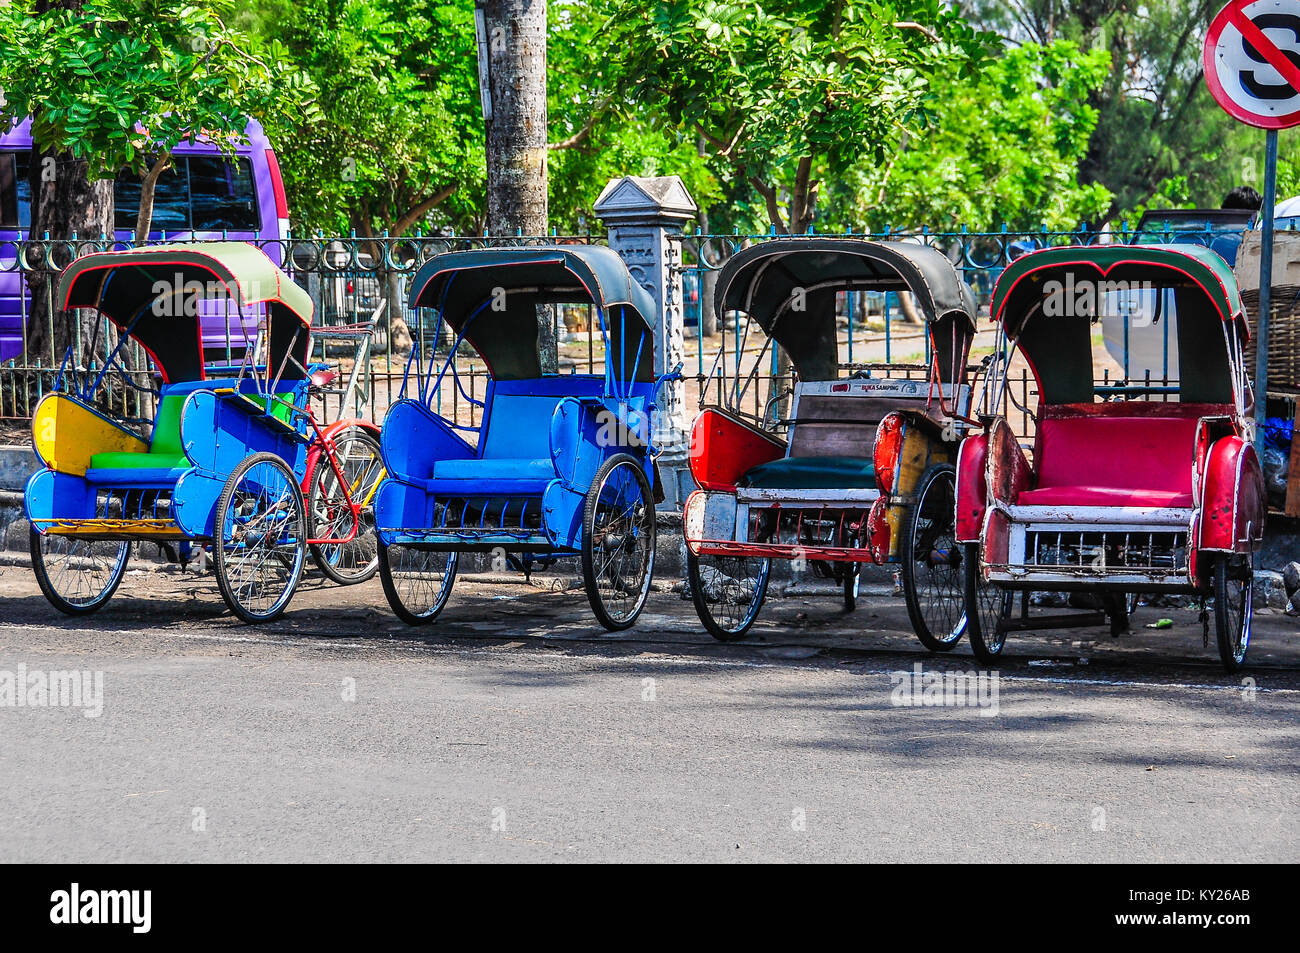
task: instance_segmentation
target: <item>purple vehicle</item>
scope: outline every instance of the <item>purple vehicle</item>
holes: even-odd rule
[[[251,120],[245,130],[246,143],[237,147],[235,160],[227,160],[213,144],[184,142],[175,148],[173,168],[159,177],[149,240],[217,239],[273,242],[262,248],[278,266],[283,253],[274,240],[288,237],[287,202],[276,157],[260,124]],[[0,138],[0,362],[24,353],[24,331],[30,303],[25,279],[16,266],[16,241],[30,237],[30,119],[25,119]],[[245,315],[245,329],[234,327],[228,335],[225,312],[205,307],[202,316],[204,350],[215,361],[231,347],[236,360],[256,332],[257,315]],[[116,239],[131,241],[139,203],[140,183],[134,175],[124,172],[115,185]]]

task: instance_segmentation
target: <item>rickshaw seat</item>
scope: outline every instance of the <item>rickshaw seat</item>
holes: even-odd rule
[[[1192,503],[1192,472],[1197,416],[1178,413],[1178,405],[1171,405],[1169,415],[1125,415],[1124,404],[1113,404],[1080,416],[1048,417],[1040,421],[1036,457],[1037,478],[1034,489],[1020,492],[1017,502],[1025,505],[1190,507]]]
[[[785,457],[752,468],[739,481],[738,486],[750,488],[800,489],[876,489],[874,463],[868,458],[840,456],[819,457]]]
[[[131,474],[130,479],[163,482],[170,471],[188,469],[190,465],[183,451],[179,432],[181,411],[186,395],[167,394],[160,399],[149,452],[103,452],[91,456],[87,477],[92,482],[119,482],[109,471],[150,471]]]
[[[1018,504],[1040,506],[1093,506],[1189,508],[1193,505],[1192,494],[1165,490],[1151,490],[1116,488],[1092,486],[1055,486],[1019,493]]]
[[[510,480],[527,480],[545,483],[557,477],[554,465],[549,456],[543,459],[447,459],[434,462],[433,480],[474,480],[487,481]],[[480,492],[489,489],[486,483],[480,488]]]

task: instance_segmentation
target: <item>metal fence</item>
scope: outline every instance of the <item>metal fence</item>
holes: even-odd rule
[[[323,333],[313,355],[333,361],[356,385],[346,394],[338,394],[331,414],[350,412],[379,420],[398,396],[413,353],[423,361],[445,353],[450,343],[433,310],[410,308],[406,288],[417,267],[437,254],[460,249],[563,243],[605,243],[604,236],[416,236],[396,238],[295,238],[254,242],[309,292],[317,307],[316,325]],[[710,392],[722,373],[753,372],[760,344],[745,338],[743,316],[725,315],[715,324],[710,301],[714,278],[730,255],[743,246],[776,237],[774,233],[758,235],[688,233],[683,236],[681,261],[676,267],[685,319],[684,356],[688,409],[717,395]],[[936,247],[948,256],[985,306],[997,276],[1013,259],[1035,248],[1113,242],[1222,242],[1224,232],[1173,230],[1137,235],[1124,227],[1109,233],[1084,231],[974,232],[889,231],[876,233],[835,233],[839,236],[910,242]],[[896,293],[853,292],[840,295],[841,363],[919,373],[929,359],[929,342],[922,326],[910,319]],[[36,401],[53,387],[64,355],[29,353],[0,365],[0,422],[13,426],[30,417]],[[102,239],[93,241],[31,241],[0,243],[0,273],[15,272],[24,279],[50,277],[75,257],[95,251],[130,247],[131,243]],[[598,372],[604,366],[601,339],[590,308],[552,308],[551,321],[560,373]],[[438,396],[439,411],[467,426],[477,426],[487,373],[475,354],[458,352],[457,371],[466,389],[448,388]],[[758,412],[789,380],[783,380],[777,356],[769,349],[747,399]],[[353,328],[373,322],[373,336],[361,369],[347,346],[329,342],[329,330]],[[21,316],[25,338],[34,320],[51,326],[67,317],[55,311],[29,315],[24,302]],[[131,387],[118,390],[122,405],[113,410],[133,417],[139,410]],[[977,340],[971,359],[976,361],[991,351],[991,333]],[[1022,388],[1028,401],[1031,379],[1025,375]],[[94,367],[89,361],[77,370],[89,373]]]

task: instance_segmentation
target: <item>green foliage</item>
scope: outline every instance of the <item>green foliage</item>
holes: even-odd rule
[[[283,125],[274,135],[296,231],[320,229],[337,234],[355,228],[360,235],[402,234],[420,227],[480,228],[484,174],[483,127],[478,98],[472,2],[361,0],[262,0],[251,17],[257,29],[278,39],[321,89],[322,116]]]
[[[548,128],[552,147],[548,153],[550,221],[562,233],[598,228],[591,209],[605,184],[612,178],[623,175],[679,175],[696,202],[704,209],[722,200],[722,190],[709,158],[700,155],[695,132],[680,128],[632,100],[621,80],[617,58],[621,51],[609,41],[606,25],[612,10],[608,1],[552,3],[548,23]]]
[[[142,174],[157,157],[168,154],[184,137],[201,132],[229,152],[240,139],[250,116],[273,125],[286,111],[296,111],[309,120],[316,115],[310,82],[288,65],[282,49],[273,44],[259,49],[247,36],[222,21],[235,5],[227,0],[87,0],[77,9],[56,8],[37,15],[34,0],[15,0],[0,7],[0,85],[5,93],[4,115],[12,120],[32,115],[32,136],[38,149],[66,151],[88,162],[90,178],[109,178],[125,167]]]
[[[776,0],[763,6],[753,0],[671,0],[650,6],[632,0],[613,0],[610,44],[620,52],[623,82],[641,104],[666,116],[685,131],[699,131],[721,157],[763,197],[772,225],[800,230],[813,214],[819,178],[841,175],[859,162],[884,162],[904,130],[922,128],[931,116],[931,84],[939,74],[966,79],[976,74],[985,54],[985,38],[969,27],[952,8],[935,0]]]
[[[1125,218],[1134,222],[1142,209],[1170,203],[1217,208],[1228,190],[1243,183],[1262,190],[1263,134],[1228,117],[1207,92],[1201,67],[1202,43],[1210,20],[1225,0],[1165,0],[1159,3],[1132,4],[1121,0],[973,0],[964,4],[974,22],[996,30],[1010,41],[1048,43],[1056,39],[1071,39],[1083,49],[1105,55],[1108,64],[1103,83],[1089,97],[1098,117],[1086,153],[1079,162],[1081,181],[1099,183],[1112,193],[1112,202],[1093,219],[1096,224]]]
[[[1108,62],[1102,51],[1084,53],[1067,40],[1044,46],[1030,44],[1009,48],[968,81],[945,75],[932,81],[934,117],[928,129],[910,137],[882,163],[863,163],[848,172],[832,189],[830,207],[818,227],[878,230],[926,224],[937,231],[966,225],[973,230],[991,230],[1005,224],[1016,231],[1046,225],[1052,229],[1071,228],[1100,214],[1110,203],[1110,194],[1097,182],[1083,187],[1077,181],[1078,162],[1084,157],[1098,116],[1087,100],[1104,80]]]

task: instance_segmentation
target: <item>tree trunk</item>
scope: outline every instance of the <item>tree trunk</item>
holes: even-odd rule
[[[545,0],[476,0],[486,32],[481,39],[480,62],[486,66],[487,89],[483,101],[486,134],[488,231],[494,236],[543,236],[547,234],[547,159],[546,38],[547,14]],[[555,372],[558,363],[551,308],[538,308],[538,342],[544,371]]]
[[[31,237],[40,240],[47,233],[52,241],[67,241],[75,234],[79,240],[98,241],[104,235],[111,241],[114,228],[113,183],[111,179],[91,181],[87,179],[87,163],[67,153],[39,152],[34,148],[30,166],[31,206]],[[29,321],[27,349],[29,358],[61,362],[68,345],[89,340],[98,318],[91,312],[85,310],[80,335],[74,319],[51,310],[54,279],[59,268],[70,262],[65,248],[58,248],[52,254],[44,269],[27,273],[32,299]]]
[[[171,155],[162,155],[151,167],[142,179],[139,208],[135,228],[134,240],[137,247],[148,241],[155,201],[157,182],[162,173],[172,166]]]

